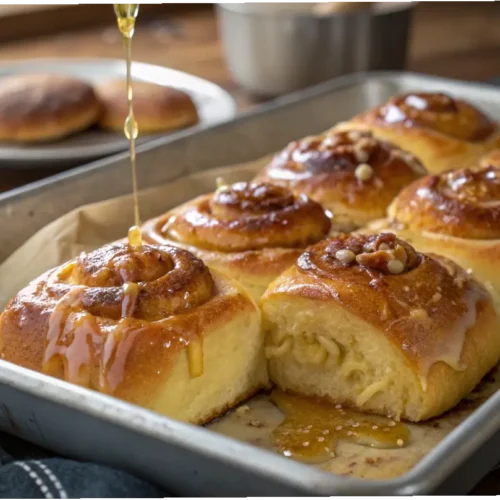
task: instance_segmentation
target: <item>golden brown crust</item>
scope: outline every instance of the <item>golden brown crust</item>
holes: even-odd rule
[[[473,142],[485,140],[495,132],[498,127],[485,114],[464,101],[456,99],[442,93],[412,93],[393,97],[384,105],[369,112],[366,116],[371,120],[390,126],[398,124],[408,127],[427,129],[460,140]]]
[[[354,226],[360,226],[373,219],[383,216],[389,204],[403,187],[426,173],[425,169],[415,157],[386,142],[375,139],[370,132],[353,130],[347,132],[329,133],[292,142],[281,152],[276,155],[268,166],[255,179],[270,182],[305,194],[320,203],[334,214],[333,222],[340,218],[344,222],[350,221]]]
[[[245,295],[237,292],[228,281],[214,281],[213,276],[201,261],[184,250],[173,247],[145,246],[133,248],[125,244],[113,244],[82,256],[67,264],[47,272],[24,289],[14,298],[0,317],[1,354],[5,360],[140,404],[147,406],[168,378],[180,354],[193,343],[202,343],[206,336],[238,315],[256,315],[255,304]]]
[[[418,157],[430,173],[438,173],[446,170],[468,166],[476,162],[482,155],[500,145],[500,131],[498,125],[490,120],[485,114],[464,101],[452,98],[442,93],[414,93],[394,97],[383,105],[361,114],[349,121],[336,127],[337,131],[360,127],[372,131],[376,136],[390,141]]]
[[[140,134],[151,134],[186,127],[196,124],[199,120],[196,107],[191,98],[188,94],[177,89],[145,82],[133,81],[133,88],[134,112],[138,125]],[[96,91],[101,102],[103,110],[98,124],[103,128],[119,132],[123,131],[124,124],[128,111],[126,84],[125,80],[109,80],[97,86]]]
[[[455,369],[460,370],[460,357],[456,359],[449,355],[458,341],[460,354],[465,333],[476,321],[476,317],[486,310],[492,311],[491,298],[482,286],[467,275],[465,271],[452,262],[440,257],[425,255],[415,251],[409,244],[388,233],[373,235],[343,235],[319,243],[311,247],[302,255],[294,266],[273,283],[264,296],[263,302],[276,293],[335,303],[380,330],[403,354],[421,376],[426,377],[432,365],[439,361],[456,364]],[[354,258],[344,259],[346,249],[354,254]],[[389,264],[396,261],[404,262],[402,266]]]
[[[415,182],[403,190],[395,200],[388,210],[389,219],[394,222],[412,231],[424,231],[463,238],[490,240],[500,238],[500,165],[483,167],[468,168],[425,177]]]
[[[480,160],[480,166],[485,167],[492,166],[496,167],[500,167],[500,149],[495,149],[483,156]]]
[[[256,183],[237,183],[230,186],[223,186],[211,195],[204,195],[181,206],[156,219],[147,222],[143,227],[143,237],[145,241],[160,244],[170,243],[185,248],[199,256],[210,266],[228,273],[243,284],[265,288],[268,283],[293,263],[307,245],[321,240],[328,234],[331,224],[329,218],[319,204],[302,195],[294,195],[285,188],[268,184]]]
[[[213,250],[225,252],[237,252],[270,248],[302,248],[323,238],[329,231],[330,223],[321,206],[303,195],[294,196],[289,190],[269,184],[240,182],[229,186],[222,186],[215,193],[198,198],[188,203],[167,218],[160,232],[171,239],[206,250]]]
[[[69,76],[57,75],[35,74],[31,75],[19,75],[2,78],[0,82],[0,140],[7,141],[47,141],[57,139],[87,128],[95,123],[100,111],[100,106],[93,89],[89,84]]]

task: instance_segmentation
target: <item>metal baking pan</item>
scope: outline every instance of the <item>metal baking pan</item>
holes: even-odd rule
[[[216,434],[208,430],[177,422],[125,402],[0,361],[0,429],[16,435],[67,456],[100,462],[122,468],[165,487],[174,494],[193,496],[390,495],[403,494],[407,495],[437,493],[462,494],[467,492],[500,461],[500,393],[496,393],[444,439],[407,474],[392,480],[367,480],[337,476]],[[445,91],[465,97],[494,116],[500,117],[500,90],[494,87],[405,73],[374,73],[345,77],[281,99],[276,103],[223,124],[194,133],[187,132],[175,139],[164,138],[141,147],[138,155],[140,168],[139,183],[144,188],[168,182],[189,172],[255,159],[278,149],[292,139],[321,131],[400,92],[411,90]],[[0,261],[36,231],[57,217],[80,205],[130,192],[128,155],[118,155],[4,194],[0,196]]]

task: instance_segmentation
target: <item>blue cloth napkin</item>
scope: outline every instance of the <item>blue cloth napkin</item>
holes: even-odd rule
[[[164,491],[145,481],[122,471],[108,467],[85,462],[81,462],[53,456],[50,452],[11,436],[0,433],[0,498],[40,498],[44,499],[61,498],[162,498],[168,496]]]

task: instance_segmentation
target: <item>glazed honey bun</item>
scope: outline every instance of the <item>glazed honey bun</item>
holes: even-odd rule
[[[318,243],[305,251],[294,265],[270,285],[261,300],[271,379],[282,389],[304,395],[322,398],[378,414],[417,421],[430,418],[450,409],[475,387],[481,379],[497,362],[500,356],[500,334],[491,298],[487,290],[453,262],[439,256],[417,252],[411,245],[390,233],[369,235],[343,235]]]
[[[320,241],[328,234],[331,224],[328,216],[320,205],[301,194],[295,195],[286,188],[264,183],[239,183],[221,186],[214,193],[197,198],[146,224],[143,229],[143,237],[146,241],[163,244],[169,243],[183,247],[193,252],[211,267],[229,274],[243,284],[255,299],[259,299],[269,283],[291,265],[307,245]]]
[[[16,142],[35,142],[56,140],[86,129],[95,123],[100,112],[100,105],[91,85],[85,82],[66,75],[48,74],[21,74],[0,78],[0,140]]]
[[[260,325],[260,313],[255,303],[235,281],[211,271],[197,258],[185,250],[169,246],[132,246],[116,243],[96,250],[48,272],[30,284],[13,299],[0,317],[1,354],[3,359],[40,372],[135,403],[173,418],[194,423],[203,423],[217,416],[268,384]]]
[[[281,153],[277,154],[268,166],[256,178],[280,185],[308,195],[334,214],[333,225],[336,230],[350,231],[357,228],[376,218],[383,217],[389,204],[403,187],[426,173],[420,162],[411,154],[405,152],[389,143],[375,139],[370,132],[353,130],[346,132],[332,133],[314,137],[310,137],[290,143]]]
[[[500,260],[500,165],[483,167],[468,168],[422,178],[404,189],[388,209],[388,220],[374,223],[377,228],[386,227],[412,242],[419,250],[439,253],[452,259],[465,268],[471,270],[477,279],[483,282],[493,295],[500,314],[500,278],[497,273],[492,271]]]
[[[386,104],[355,117],[351,120],[336,127],[341,130],[363,127],[371,131],[377,136],[390,141],[417,156],[431,173],[437,173],[454,168],[465,167],[478,161],[481,156],[500,145],[500,131],[498,125],[481,111],[465,101],[453,98],[443,93],[412,93],[391,98]]]

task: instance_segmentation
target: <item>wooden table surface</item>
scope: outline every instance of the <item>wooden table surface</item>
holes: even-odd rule
[[[418,4],[415,10],[408,59],[408,70],[468,80],[487,80],[500,75],[500,58],[498,53],[500,45],[500,3],[468,2],[434,2]],[[225,63],[223,48],[219,39],[214,9],[209,3],[189,7],[173,4],[141,9],[134,40],[133,53],[134,60],[171,67],[205,78],[222,86],[234,96],[240,109],[246,109],[262,102],[238,85],[233,79]],[[77,15],[56,14],[53,8],[37,15],[45,15],[43,23],[33,14],[25,18],[0,18],[0,60],[5,61],[43,57],[98,57],[123,58],[122,42],[116,27],[113,12],[109,6],[109,22],[107,16],[107,6],[96,6],[96,11],[81,7],[66,7]],[[4,169],[0,178],[0,192],[52,174],[46,170],[17,171]],[[47,36],[16,40],[11,28],[13,24],[23,29],[23,36],[32,35],[41,29],[45,32],[52,26],[60,32]],[[79,18],[100,25],[84,29],[77,29]]]
[[[468,2],[464,3],[435,2],[418,4],[415,11],[408,61],[408,70],[448,77],[484,81],[500,76],[500,3]],[[162,65],[188,72],[219,84],[233,94],[241,110],[257,105],[259,101],[235,83],[226,66],[213,9],[210,5],[196,5],[189,9],[177,7],[173,10],[165,5],[163,9],[147,11],[140,15],[133,48],[134,60]],[[81,30],[75,30],[79,19],[57,18],[51,13],[45,20],[63,31],[65,26],[73,30],[34,38],[13,41],[16,31],[6,29],[14,23],[4,20],[4,31],[0,20],[0,39],[5,40],[9,36],[9,41],[0,42],[0,60],[5,61],[38,57],[99,57],[122,58],[123,49],[110,6],[109,21],[102,25]],[[3,170],[0,179],[0,190],[8,189],[50,174],[50,171],[23,171]],[[474,492],[478,494],[491,494],[500,493],[500,473],[491,473]],[[32,34],[37,20],[31,16],[30,20],[16,22],[17,26],[24,26],[24,34]],[[86,7],[85,17],[90,19],[90,11]],[[104,21],[100,18],[95,20],[98,24]],[[99,6],[101,14],[106,7]]]

